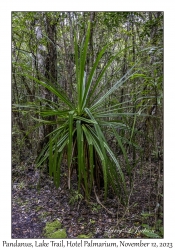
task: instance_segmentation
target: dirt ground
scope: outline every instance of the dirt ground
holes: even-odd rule
[[[117,197],[110,195],[104,203],[102,196],[99,197],[105,208],[98,204],[94,196],[89,204],[80,196],[75,192],[67,189],[67,182],[66,175],[62,174],[61,186],[57,189],[54,185],[52,180],[47,173],[40,173],[34,169],[34,165],[31,163],[26,164],[22,163],[12,166],[12,239],[22,239],[26,238],[30,239],[43,238],[43,229],[47,223],[58,219],[66,230],[68,238],[75,238],[80,234],[88,234],[92,238],[148,238],[144,230],[151,232],[154,239],[158,235],[161,239],[163,235],[162,231],[163,225],[163,173],[158,173],[157,166],[160,162],[151,162],[146,162],[142,167],[138,166],[135,168],[135,172],[133,190],[131,194],[129,204],[126,208],[119,204]],[[107,208],[111,213],[107,212]]]

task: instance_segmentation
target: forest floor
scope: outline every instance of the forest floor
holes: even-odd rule
[[[89,204],[78,196],[76,192],[71,191],[66,188],[67,181],[66,176],[63,174],[60,188],[56,188],[48,174],[44,173],[40,174],[40,184],[38,184],[38,174],[31,163],[16,165],[12,166],[12,238],[16,239],[31,238],[44,238],[43,229],[47,222],[51,222],[58,219],[66,230],[67,238],[75,238],[81,234],[90,235],[90,238],[147,238],[147,233],[151,239],[151,232],[154,239],[158,235],[161,239],[163,236],[162,230],[163,220],[163,204],[158,203],[162,194],[158,194],[157,185],[162,186],[163,191],[163,177],[162,172],[158,180],[157,162],[147,162],[141,169],[138,165],[135,169],[134,184],[128,207],[124,208],[115,197],[109,196],[105,202],[103,202],[103,197],[99,196],[100,200],[107,209],[114,214],[109,213],[92,197],[91,203]]]

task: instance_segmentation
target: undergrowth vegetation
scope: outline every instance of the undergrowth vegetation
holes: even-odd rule
[[[148,216],[152,226],[143,221],[143,226],[150,231],[153,229],[163,235],[160,220],[162,216],[159,209],[162,205],[163,191],[162,187],[163,133],[163,28],[163,14],[159,12],[120,12],[89,12],[85,13],[75,12],[13,12],[12,17],[12,86],[13,90],[12,99],[13,104],[12,113],[12,157],[14,170],[20,174],[22,170],[17,166],[25,166],[25,171],[35,168],[36,186],[38,190],[42,189],[43,172],[48,175],[48,180],[52,180],[57,189],[64,187],[72,195],[69,203],[71,207],[78,204],[80,208],[84,198],[88,205],[93,204],[93,210],[98,211],[103,208],[110,213],[105,204],[111,198],[117,201],[124,209],[124,215],[129,211],[130,202],[135,191],[135,186],[139,186],[140,180],[144,180],[144,190],[148,185],[148,177],[155,192],[150,191],[148,201],[153,194],[155,198],[156,216],[149,204],[146,210],[155,216],[155,222],[153,227],[153,218]],[[21,190],[26,188],[25,183],[21,181],[19,186]],[[100,207],[94,207],[94,198]],[[143,211],[139,211],[140,217]]]
[[[104,187],[104,197],[107,197],[108,188],[111,188],[123,204],[127,204],[129,192],[127,188],[125,177],[123,171],[115,154],[110,147],[104,132],[107,132],[118,144],[124,156],[126,162],[124,166],[129,178],[132,172],[127,154],[120,135],[116,130],[126,130],[132,134],[134,130],[122,121],[121,116],[133,115],[135,118],[142,113],[122,113],[118,110],[121,104],[117,104],[106,107],[106,100],[125,82],[130,78],[136,76],[140,76],[132,72],[134,66],[109,89],[105,90],[99,87],[100,81],[110,65],[122,51],[120,51],[110,58],[109,62],[105,65],[98,76],[94,80],[94,75],[100,61],[106,50],[112,44],[107,44],[99,53],[88,75],[86,72],[86,58],[90,32],[90,22],[85,39],[78,52],[78,44],[76,34],[74,34],[75,65],[76,77],[76,88],[72,94],[73,98],[71,101],[64,90],[60,87],[56,87],[50,82],[45,82],[37,79],[28,74],[21,74],[34,81],[48,90],[57,97],[55,102],[39,97],[40,102],[44,105],[40,106],[34,103],[24,106],[19,107],[28,108],[39,115],[40,119],[34,118],[40,124],[56,124],[55,128],[52,132],[48,134],[49,140],[42,150],[37,160],[37,166],[40,166],[45,161],[49,160],[49,173],[52,178],[53,175],[54,183],[58,188],[60,184],[60,170],[63,157],[67,157],[68,177],[68,188],[71,189],[71,175],[75,167],[78,179],[78,192],[83,189],[86,199],[90,200],[91,191],[97,186],[100,190],[100,186]]]

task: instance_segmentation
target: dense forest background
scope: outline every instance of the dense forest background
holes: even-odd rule
[[[46,114],[52,104],[56,103],[58,108],[63,110],[64,106],[58,97],[40,82],[44,82],[65,93],[72,103],[78,91],[76,86],[77,72],[76,56],[85,55],[85,48],[87,33],[89,38],[85,60],[85,68],[86,75],[90,75],[97,58],[106,44],[110,44],[105,50],[94,72],[92,86],[96,86],[94,90],[95,97],[91,99],[92,105],[109,91],[118,82],[122,79],[123,84],[104,99],[103,105],[107,111],[114,107],[117,115],[109,117],[98,108],[95,119],[101,115],[106,123],[111,122],[115,123],[116,134],[105,128],[104,135],[109,146],[108,152],[113,160],[115,156],[126,179],[127,198],[123,203],[124,190],[117,191],[118,197],[107,195],[108,199],[102,203],[106,180],[103,168],[103,164],[94,175],[95,184],[98,188],[98,196],[92,189],[92,200],[94,194],[94,203],[89,205],[96,213],[107,213],[112,210],[114,218],[114,212],[121,211],[124,205],[125,213],[121,215],[122,221],[126,216],[130,222],[132,214],[137,214],[134,223],[148,230],[137,235],[133,233],[133,237],[163,237],[163,231],[163,86],[163,12],[12,12],[12,19],[12,156],[12,178],[15,188],[14,192],[28,189],[26,177],[30,172],[35,178],[33,188],[42,190],[49,170],[51,157],[46,158],[43,150],[48,144],[48,152],[52,151],[53,147],[49,142],[49,135],[57,128],[57,119],[53,113],[48,116]],[[61,178],[60,183],[66,189],[66,178],[72,178],[74,183],[74,170],[76,170],[76,153],[71,160],[64,151],[61,165],[60,174]],[[84,181],[79,189],[68,194],[68,198],[76,209],[83,205],[82,197],[87,198],[90,192]],[[117,237],[114,230],[112,234],[97,233],[103,237]],[[102,149],[97,152],[98,161],[93,164],[100,165],[103,159],[99,156]],[[98,225],[97,221],[93,218],[89,224],[90,228]],[[70,166],[73,161],[72,173],[70,177],[66,166]],[[36,162],[39,155],[41,165],[36,169]],[[14,207],[19,207],[15,198],[18,194],[14,193]],[[62,147],[71,141],[69,136],[69,141],[58,145]],[[87,116],[83,115],[82,122],[86,122]],[[52,215],[48,215],[47,220],[53,220]],[[121,225],[117,224],[115,229],[120,230]],[[120,237],[129,237],[126,232]],[[109,225],[114,219],[108,219]],[[68,119],[71,125],[71,114]],[[68,156],[71,149],[68,145]],[[77,48],[75,44],[75,36],[77,40]],[[69,233],[70,238],[77,233],[73,234]],[[85,153],[85,162],[90,164],[86,158]],[[40,117],[45,111],[45,117]],[[53,179],[57,187],[58,182]],[[91,28],[88,33],[89,23]],[[41,158],[47,160],[42,162]],[[58,155],[54,157],[62,157]],[[96,201],[98,205],[94,205]],[[98,207],[100,203],[102,207]]]

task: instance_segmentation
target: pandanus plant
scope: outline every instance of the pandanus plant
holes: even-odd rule
[[[69,96],[60,86],[56,87],[51,83],[41,81],[28,75],[28,77],[35,81],[56,96],[59,102],[39,98],[48,105],[42,105],[38,110],[39,114],[42,119],[37,120],[41,123],[50,124],[56,124],[56,128],[49,134],[49,141],[42,150],[37,160],[37,166],[41,166],[45,161],[49,161],[49,173],[53,178],[54,182],[57,187],[60,185],[61,167],[63,159],[67,158],[67,169],[68,187],[71,188],[71,179],[74,167],[76,169],[77,177],[77,184],[78,192],[84,189],[85,198],[90,199],[93,188],[103,186],[104,196],[106,199],[109,188],[114,192],[123,203],[127,202],[128,193],[125,178],[116,156],[110,147],[104,132],[108,130],[108,135],[112,135],[116,140],[121,148],[126,161],[128,161],[125,149],[117,129],[126,126],[116,118],[122,115],[117,112],[117,104],[110,107],[106,107],[106,100],[112,94],[131,76],[131,69],[106,92],[99,87],[103,77],[106,71],[111,64],[122,51],[111,57],[97,77],[95,77],[99,63],[106,50],[111,45],[108,44],[102,48],[87,76],[85,69],[86,65],[88,45],[90,34],[90,23],[88,23],[88,27],[85,39],[79,49],[76,34],[74,34],[74,45],[76,76],[76,89],[73,95],[73,100],[70,100]],[[56,118],[52,121],[45,117],[52,117]],[[130,171],[129,166],[126,171]]]

